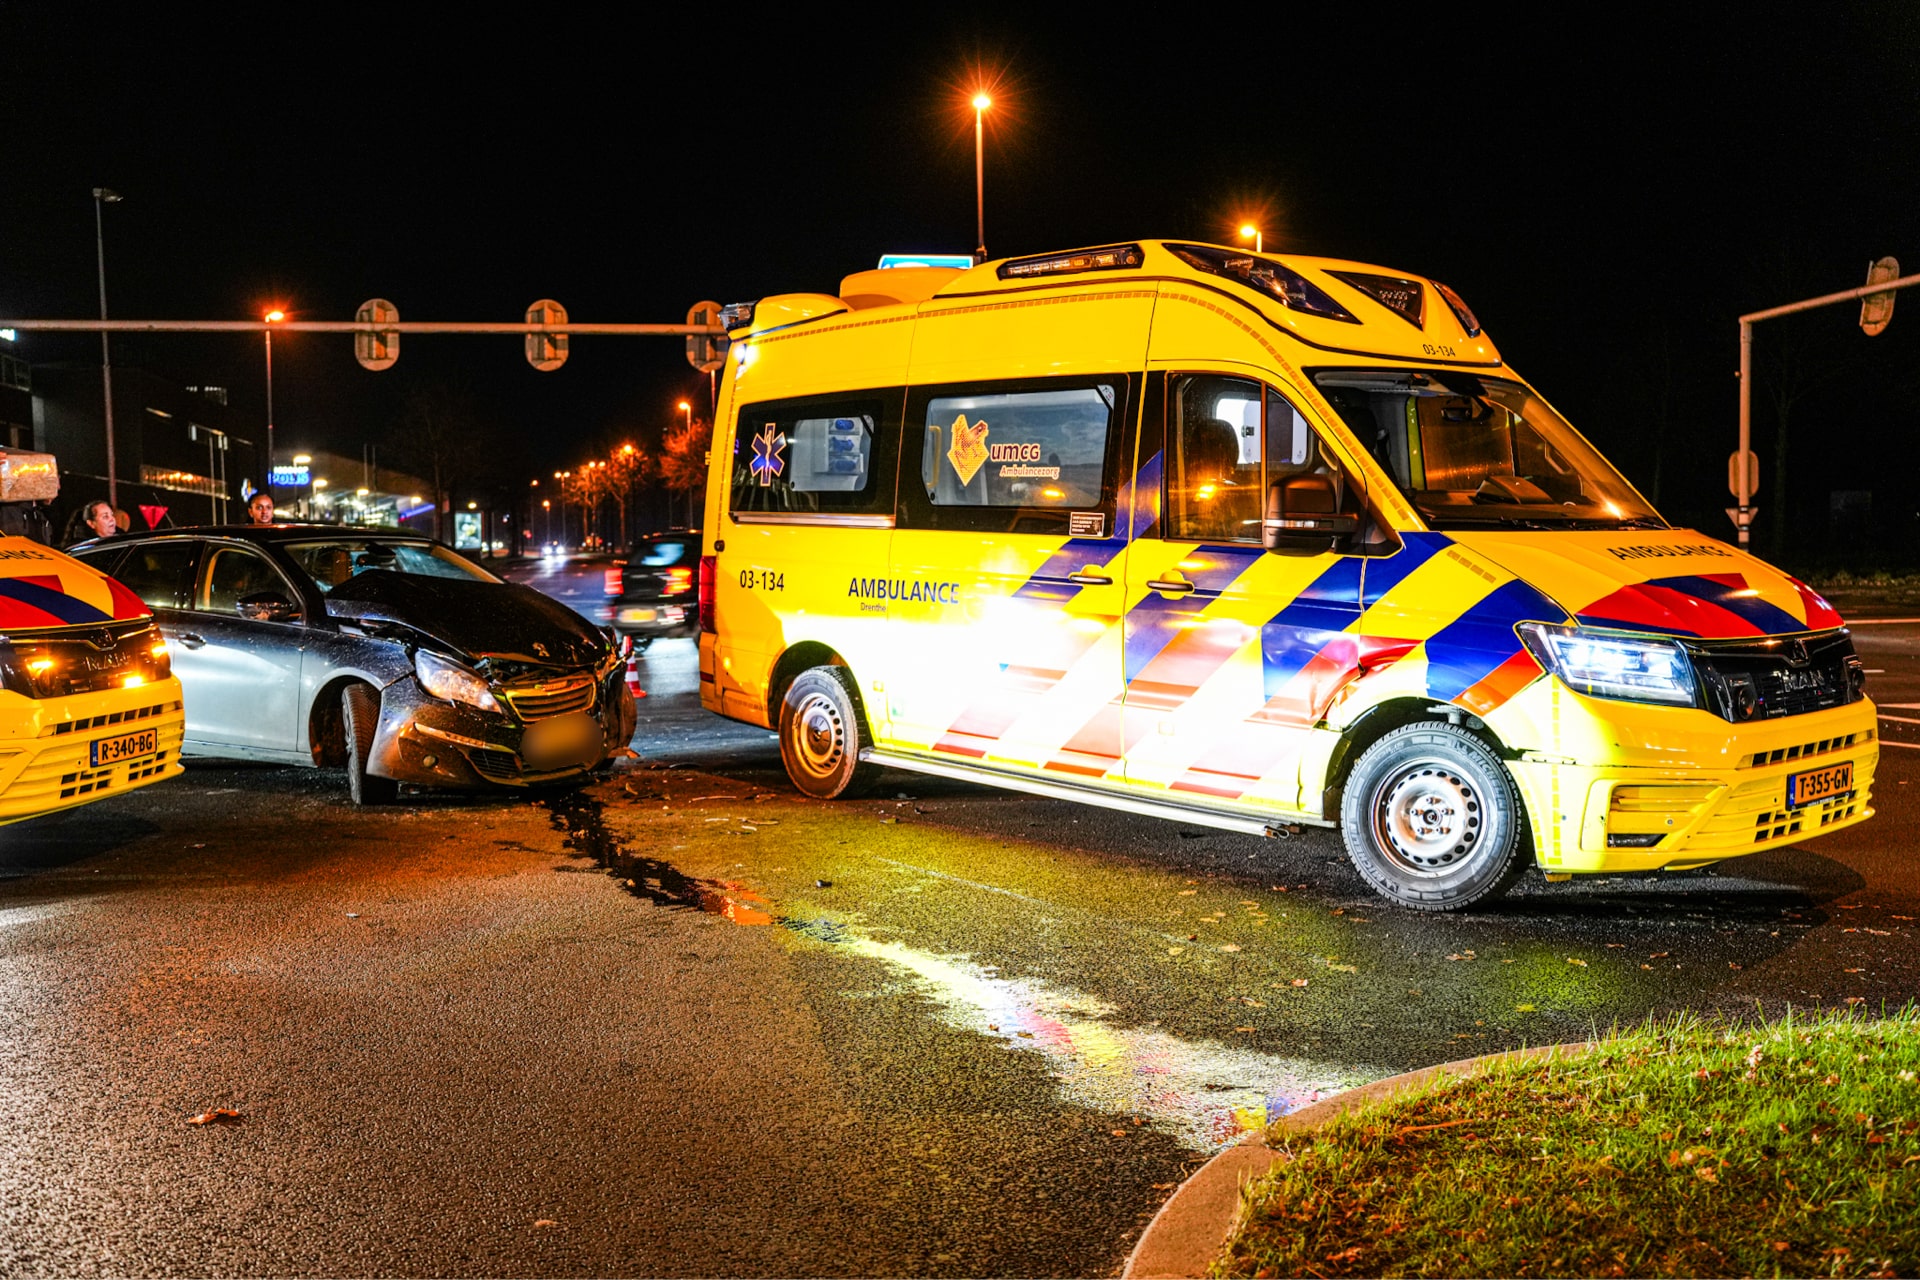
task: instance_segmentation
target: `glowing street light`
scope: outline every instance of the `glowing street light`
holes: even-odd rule
[[[971,99],[976,118],[976,191],[977,243],[975,253],[975,262],[985,262],[987,255],[984,237],[984,138],[983,121],[984,113],[991,105],[991,98],[984,92],[979,92]]]
[[[1253,239],[1256,253],[1263,252],[1263,234],[1260,228],[1253,224],[1249,223],[1241,226],[1238,232],[1240,239]]]

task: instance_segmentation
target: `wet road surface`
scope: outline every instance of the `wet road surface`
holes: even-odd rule
[[[1476,1052],[1583,1037],[1610,1024],[1677,1012],[1905,1002],[1920,980],[1912,841],[1920,727],[1889,718],[1873,823],[1796,847],[1696,872],[1549,885],[1537,880],[1487,910],[1435,919],[1394,910],[1366,890],[1329,831],[1270,842],[899,774],[862,802],[810,803],[787,787],[770,734],[698,710],[690,641],[669,641],[646,655],[638,758],[587,790],[473,799],[413,797],[389,812],[352,811],[337,772],[202,765],[164,786],[0,834],[0,1097],[15,1122],[0,1149],[0,1271],[39,1272],[566,1274],[1110,1274],[1177,1181],[1235,1134],[1324,1091]],[[1893,623],[1856,632],[1887,716],[1920,719],[1920,625]],[[239,1124],[187,1127],[184,1118],[217,1106],[241,1111]]]

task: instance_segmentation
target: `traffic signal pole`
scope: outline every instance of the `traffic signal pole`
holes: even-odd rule
[[[1740,316],[1739,427],[1739,447],[1732,469],[1737,475],[1733,489],[1739,505],[1728,512],[1737,529],[1739,546],[1749,546],[1751,522],[1756,511],[1752,504],[1753,473],[1744,462],[1751,451],[1751,398],[1753,325],[1761,321],[1841,303],[1872,298],[1920,283],[1920,273],[1770,308]],[[1879,328],[1871,328],[1868,333],[1877,333]],[[1784,513],[1776,513],[1776,518],[1783,518]]]

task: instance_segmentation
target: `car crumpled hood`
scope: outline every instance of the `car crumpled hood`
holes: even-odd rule
[[[1811,588],[1744,551],[1689,529],[1646,531],[1450,532],[1449,537],[1544,591],[1582,625],[1714,640],[1784,635],[1832,629],[1844,624],[1839,614]]]
[[[325,600],[329,616],[355,622],[393,621],[439,640],[476,660],[497,658],[533,664],[559,666],[595,666],[611,648],[606,634],[568,607],[522,585],[400,574],[383,569],[361,573],[333,588]]]

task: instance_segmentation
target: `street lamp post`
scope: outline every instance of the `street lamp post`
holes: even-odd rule
[[[983,120],[984,112],[991,104],[991,99],[985,92],[976,94],[972,101],[976,119],[976,194],[977,240],[975,255],[976,262],[985,262],[987,255],[984,237],[984,139]]]
[[[691,409],[690,402],[686,400],[678,401],[676,406],[683,414],[683,427],[690,437],[691,431]],[[671,490],[668,489],[668,502],[667,525],[672,528],[674,514],[672,508]],[[688,526],[692,525],[691,500],[691,487],[689,492],[689,513]]]
[[[103,329],[101,333],[102,350],[103,398],[105,425],[106,466],[109,503],[117,508],[117,474],[113,419],[112,388],[108,332]],[[108,318],[104,273],[104,250],[102,204],[121,202],[122,197],[109,188],[92,188],[96,209],[96,238],[100,315],[103,322]]]
[[[266,398],[267,415],[266,428],[267,435],[266,462],[266,483],[269,494],[273,485],[274,431],[271,324],[285,320],[285,313],[278,308],[267,311],[264,318],[269,327],[262,331],[265,341]]]
[[[1250,223],[1240,226],[1238,235],[1243,239],[1252,238],[1256,253],[1263,252],[1263,234],[1261,229]]]

